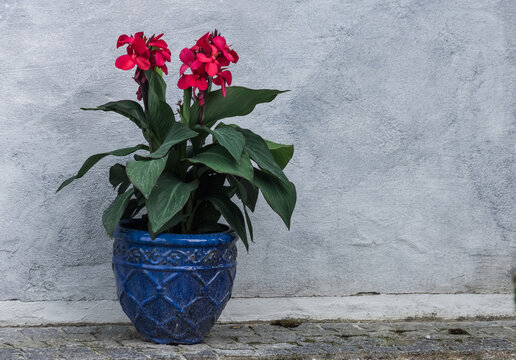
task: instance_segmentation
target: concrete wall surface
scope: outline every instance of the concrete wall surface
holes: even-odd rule
[[[148,34],[164,32],[173,56],[167,81],[169,103],[175,103],[183,93],[177,88],[180,50],[208,31],[218,28],[241,56],[239,63],[231,66],[234,84],[254,88],[292,89],[269,104],[259,105],[251,115],[230,121],[253,130],[274,141],[295,144],[296,152],[286,172],[297,186],[298,201],[290,233],[261,197],[253,221],[256,238],[248,254],[240,247],[238,272],[234,292],[235,297],[336,297],[368,292],[385,294],[454,293],[509,294],[511,285],[509,273],[516,247],[516,109],[515,30],[516,2],[512,0],[420,0],[172,1],[156,0],[68,1],[0,0],[0,120],[0,301],[77,301],[112,300],[116,297],[110,261],[112,243],[101,225],[101,214],[115,196],[107,180],[108,169],[115,159],[104,159],[86,176],[56,195],[57,185],[75,172],[89,155],[137,144],[143,140],[133,124],[117,114],[84,112],[79,109],[121,99],[135,99],[136,86],[131,73],[115,69],[114,60],[124,51],[115,47],[118,35],[143,30]]]

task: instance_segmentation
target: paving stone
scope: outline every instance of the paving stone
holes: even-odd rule
[[[113,325],[46,327],[0,328],[0,360],[21,359],[43,360],[48,359],[166,359],[170,360],[235,359],[348,359],[353,358],[370,359],[423,359],[446,358],[516,359],[516,320],[491,321],[395,322],[306,322],[294,328],[285,328],[264,323],[236,324],[217,325],[201,344],[191,345],[162,345],[141,340],[132,325]]]
[[[86,346],[74,344],[72,345],[65,345],[59,347],[59,351],[64,358],[70,360],[100,360],[109,359],[109,357],[105,355],[100,354],[97,352]]]
[[[216,359],[218,358],[216,354],[216,353],[211,350],[199,350],[201,351],[193,352],[184,352],[183,351],[182,356],[188,360],[199,360],[212,359]]]
[[[123,325],[107,325],[95,329],[95,336],[100,339],[117,340],[115,341],[122,340],[129,340],[140,339],[140,337],[136,330],[133,326]]]
[[[11,348],[0,348],[0,359],[5,360],[13,360],[24,359],[23,353],[20,350]]]
[[[156,360],[180,360],[185,358],[180,355],[180,354],[169,348],[165,348],[161,349],[147,349],[141,352],[144,353],[149,359]]]
[[[64,332],[63,338],[68,341],[72,338],[74,342],[83,342],[96,341],[97,339],[96,334],[96,329],[91,327],[69,326],[61,328]]]
[[[109,359],[124,360],[148,360],[147,356],[133,349],[121,347],[116,348],[100,348],[94,349],[99,353],[105,356]]]
[[[14,343],[21,343],[25,341],[31,341],[30,337],[29,337],[22,332],[23,328],[0,328],[0,348],[3,347],[9,347],[11,346],[7,344]]]
[[[66,359],[58,350],[51,348],[21,348],[23,354],[23,358],[29,360],[27,359],[34,360],[59,360]]]
[[[258,351],[251,348],[249,349],[216,349],[214,350],[216,354],[224,359],[240,359],[248,357],[254,357],[259,356],[259,355]]]
[[[483,348],[487,350],[508,351],[516,351],[516,338],[511,339],[514,340],[511,342],[505,339],[491,338],[489,339],[483,339],[481,343]]]
[[[287,355],[292,354],[294,348],[295,349],[299,347],[299,344],[279,343],[273,344],[258,344],[254,346],[257,352],[258,356],[264,357],[276,355],[283,356]]]
[[[253,330],[251,326],[247,324],[232,324],[228,325],[223,323],[222,325],[218,325],[213,328],[210,332],[206,338],[206,340],[213,338],[229,339],[239,337],[243,337],[252,336],[256,334]]]

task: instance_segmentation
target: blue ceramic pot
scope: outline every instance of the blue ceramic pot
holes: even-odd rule
[[[152,240],[148,232],[134,229],[129,221],[121,221],[114,232],[113,269],[116,280],[118,298],[123,309],[143,338],[158,343],[194,344],[200,342],[214,325],[231,296],[236,270],[236,234],[230,230],[225,232],[199,235],[163,234]]]

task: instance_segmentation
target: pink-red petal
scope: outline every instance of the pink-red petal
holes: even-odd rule
[[[161,54],[165,60],[170,62],[171,60],[171,53],[169,49],[165,49],[159,52],[161,53]]]
[[[155,62],[156,66],[160,67],[164,65],[165,63],[165,61],[163,57],[160,52],[156,52],[154,55]]]
[[[185,64],[190,65],[195,59],[195,54],[190,49],[186,48],[185,48],[181,51],[179,56],[181,61]]]
[[[127,70],[132,69],[135,65],[136,64],[132,56],[130,55],[122,55],[116,59],[115,64],[116,67],[122,70]]]
[[[136,64],[133,57],[130,55],[122,55],[117,58],[115,62],[115,66],[120,69],[124,70],[128,70],[133,68]]]
[[[195,87],[196,87],[200,88],[198,89],[203,91],[206,90],[208,88],[208,84],[206,80],[207,79],[201,78],[197,79],[195,79]]]
[[[119,36],[117,43],[117,48],[118,48],[124,45],[129,43],[130,44],[133,42],[134,38],[129,36],[125,34],[123,34]]]
[[[178,81],[177,85],[180,89],[184,89],[183,90],[188,88],[191,87],[190,81],[192,76],[194,75],[182,75]]]
[[[212,58],[208,57],[204,54],[203,53],[199,53],[197,54],[197,58],[200,62],[204,63],[208,63],[212,61]]]
[[[210,62],[205,65],[206,73],[210,76],[215,76],[218,72],[218,67],[216,63],[214,62]]]
[[[180,75],[183,75],[184,73],[189,67],[187,64],[183,64],[180,69]]]
[[[203,65],[204,64],[199,61],[200,60],[196,60],[192,63],[191,63],[190,67],[193,71],[197,71],[197,70],[201,69],[201,68]]]
[[[160,48],[168,48],[168,47],[167,43],[163,40],[151,40],[153,41],[149,41],[147,45],[150,46],[152,46]]]
[[[148,48],[145,42],[142,38],[136,37],[135,38],[132,45],[133,48],[136,53],[141,56],[145,56],[149,52]],[[148,55],[146,56],[147,58],[148,56]]]
[[[224,71],[220,74],[228,85],[231,85],[232,81],[232,75],[230,71]]]
[[[149,69],[151,65],[149,60],[146,58],[140,56],[136,56],[135,61],[139,68],[143,70],[147,70]]]
[[[226,46],[226,41],[224,37],[220,36],[215,36],[212,41],[215,46],[220,50],[224,50]]]
[[[237,62],[239,59],[239,57],[237,53],[235,52],[237,51],[231,50],[228,52],[231,54],[234,59],[234,61],[232,62],[236,63],[237,63]]]
[[[224,98],[226,95],[226,83],[223,81],[222,80],[221,87],[221,91]]]

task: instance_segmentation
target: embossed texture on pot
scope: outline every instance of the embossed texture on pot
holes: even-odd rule
[[[231,230],[219,233],[205,234],[162,234],[152,241],[148,232],[129,228],[129,221],[122,221],[115,230],[113,250],[113,269],[116,281],[118,299],[124,311],[143,338],[158,343],[194,344],[200,342],[214,325],[230,298],[236,271],[236,234]]]

